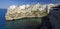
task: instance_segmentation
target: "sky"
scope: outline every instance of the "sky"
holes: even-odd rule
[[[5,9],[12,5],[18,5],[29,4],[34,4],[39,2],[40,4],[44,4],[55,3],[60,3],[60,0],[0,0],[0,9]]]

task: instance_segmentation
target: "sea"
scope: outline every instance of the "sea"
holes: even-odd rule
[[[0,9],[0,29],[5,29],[5,22],[6,24],[5,18],[5,14],[7,11],[7,9]]]

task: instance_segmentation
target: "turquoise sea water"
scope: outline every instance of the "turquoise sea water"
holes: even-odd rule
[[[28,29],[26,28],[30,29],[29,28],[31,29],[36,27],[41,24],[41,18],[23,18],[21,19],[20,19],[12,21],[6,21],[6,29],[17,29],[15,28],[23,29],[21,28],[25,29],[24,28]]]

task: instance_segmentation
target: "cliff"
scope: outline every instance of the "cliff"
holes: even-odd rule
[[[48,13],[49,15],[50,8],[54,6],[54,4],[42,5],[38,3],[37,4],[31,5],[28,4],[24,5],[19,5],[21,6],[14,5],[10,6],[7,10],[7,12],[5,16],[6,18],[6,20],[10,20],[22,18],[27,17],[43,17],[47,15]]]

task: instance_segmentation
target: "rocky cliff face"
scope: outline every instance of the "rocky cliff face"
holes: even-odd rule
[[[60,4],[57,4],[54,8],[53,6],[50,12],[48,17],[49,17],[51,24],[52,22],[53,29],[60,29]]]
[[[47,15],[45,14],[46,12],[45,8],[46,6],[41,5],[38,3],[39,4],[31,5],[28,4],[20,6],[14,5],[10,6],[7,10],[6,17],[5,15],[6,19],[7,20],[11,20],[20,18],[29,17],[41,17]]]
[[[22,18],[27,17],[42,17],[47,15],[48,13],[49,15],[50,9],[50,8],[56,6],[54,4],[42,5],[38,3],[38,4],[33,5],[29,5],[29,4],[19,6],[15,5],[10,6],[7,10],[6,17],[5,15],[6,19],[6,20],[10,20]]]

